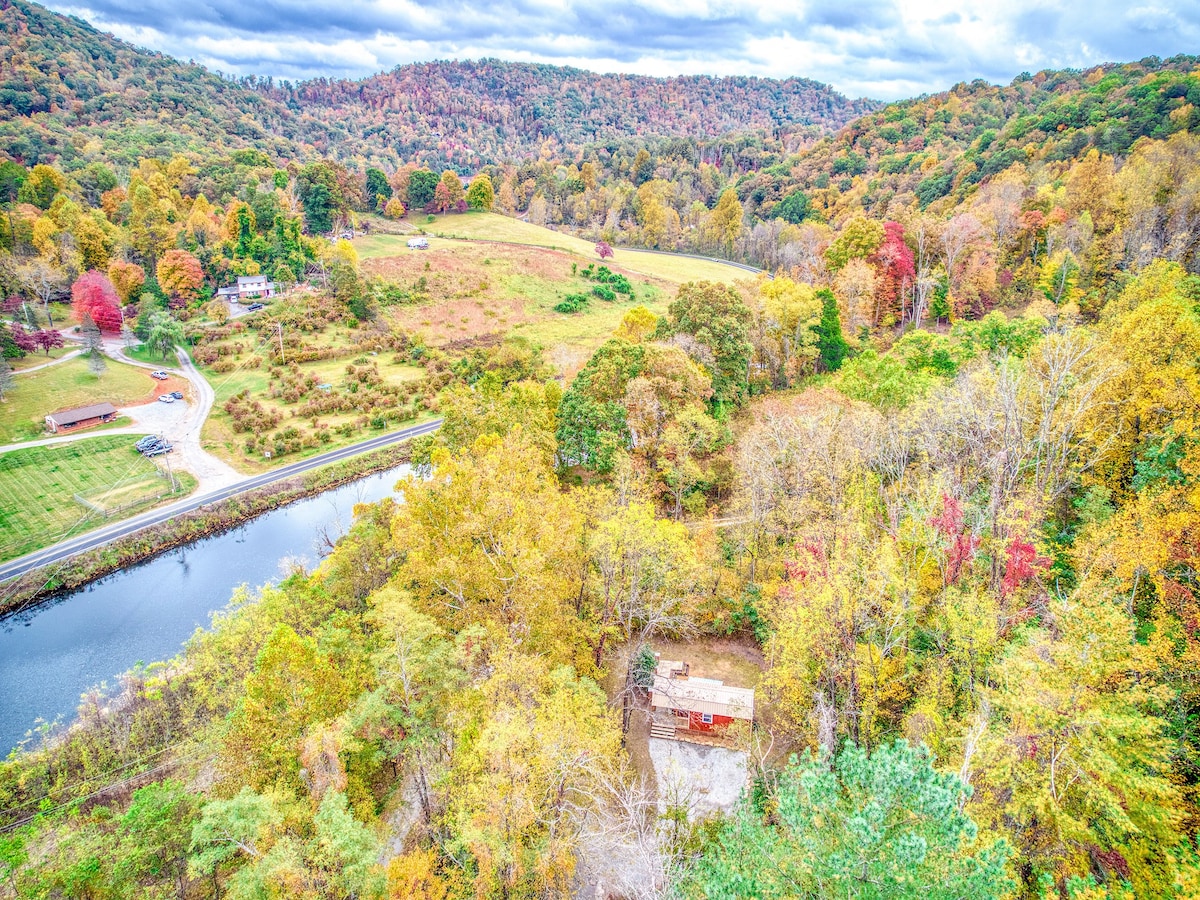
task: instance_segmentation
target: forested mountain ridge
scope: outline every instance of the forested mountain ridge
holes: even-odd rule
[[[22,0],[0,0],[0,140],[9,156],[28,165],[50,161],[63,168],[98,158],[124,166],[134,166],[141,157],[169,158],[180,151],[211,156],[215,149],[258,148],[277,156],[296,157],[305,151],[293,138],[300,130],[299,116],[258,93],[198,66],[136,47],[100,32],[80,19],[63,16]],[[311,139],[323,130],[317,122],[305,122],[303,130]]]
[[[712,138],[734,133],[759,132],[778,137],[802,129],[811,137],[840,126],[879,106],[873,100],[848,100],[825,85],[802,77],[780,80],[745,77],[684,76],[666,79],[629,74],[597,74],[573,68],[488,60],[416,63],[359,81],[319,79],[295,84],[258,83],[265,94],[344,132],[343,139],[390,149],[401,160],[443,161],[458,168],[473,169],[482,164],[537,155],[544,143],[557,152],[565,148],[637,138],[682,136]]]
[[[1140,138],[1164,139],[1177,132],[1195,130],[1200,123],[1200,56],[1181,55],[1165,60],[1153,57],[1134,62],[1020,75],[1006,86],[978,80],[961,83],[944,92],[895,102],[866,114],[835,133],[755,175],[743,176],[738,189],[740,198],[768,208],[800,187],[827,216],[836,218],[855,206],[884,216],[892,199],[944,211],[962,201],[980,184],[1017,163],[1063,165],[1094,150],[1105,156],[1125,156]]]
[[[310,159],[325,156],[392,167],[409,160],[470,172],[482,165],[535,156],[549,140],[556,152],[590,143],[636,138],[683,136],[714,137],[732,133],[792,134],[801,128],[809,140],[877,107],[872,100],[849,101],[828,87],[807,79],[718,78],[699,76],[666,79],[624,75],[599,75],[572,68],[498,62],[436,62],[405,66],[361,81],[317,80],[293,84],[253,78],[230,81],[197,65],[136,47],[101,32],[78,18],[62,16],[23,0],[0,0],[0,136],[9,155],[27,165],[48,161],[65,168],[83,155],[131,167],[142,157],[166,158],[181,152],[211,155],[214,149],[259,149],[276,158]]]

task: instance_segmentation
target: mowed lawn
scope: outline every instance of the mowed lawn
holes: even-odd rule
[[[413,220],[415,225],[428,233],[431,248],[438,246],[439,240],[456,239],[505,242],[565,251],[583,257],[585,261],[599,261],[592,242],[495,213],[470,212],[437,216],[431,224],[418,217]],[[736,280],[754,278],[753,274],[733,266],[707,260],[692,259],[679,255],[643,253],[616,248],[614,257],[606,261],[609,266],[678,284],[702,280],[730,283]],[[361,258],[367,259],[422,252],[407,250],[408,235],[374,235],[356,238],[353,242]]]
[[[105,372],[99,378],[91,373],[85,358],[77,357],[41,370],[15,376],[13,388],[0,405],[0,445],[44,437],[44,417],[49,413],[107,401],[118,407],[149,400],[154,392],[155,382],[145,370],[108,359]]]
[[[167,480],[159,476],[157,463],[138,454],[133,447],[137,434],[94,438],[64,444],[23,448],[0,455],[0,559],[11,559],[102,524],[107,520],[73,499],[77,493],[101,507],[110,508],[145,501],[147,505],[167,488]],[[187,478],[184,487],[194,486],[194,479]]]

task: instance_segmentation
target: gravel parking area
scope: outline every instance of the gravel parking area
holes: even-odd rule
[[[745,752],[726,748],[707,746],[676,740],[650,738],[648,743],[657,781],[660,814],[672,807],[685,806],[690,821],[697,821],[718,812],[727,814],[733,810],[748,784],[749,770]]]
[[[168,440],[174,442],[182,438],[188,419],[188,403],[184,400],[177,400],[172,403],[153,402],[136,406],[122,407],[121,412],[132,420],[133,427],[148,433],[164,435]]]

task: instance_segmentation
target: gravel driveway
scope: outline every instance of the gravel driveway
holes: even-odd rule
[[[178,400],[170,404],[158,401],[136,406],[122,407],[120,411],[131,419],[133,430],[165,436],[169,442],[174,443],[181,439],[188,420],[188,405],[186,401]]]
[[[689,821],[699,820],[718,812],[727,814],[733,810],[748,784],[748,761],[745,753],[737,750],[701,745],[677,740],[650,738],[648,742],[658,786],[658,798],[660,815],[670,807],[686,806]]]

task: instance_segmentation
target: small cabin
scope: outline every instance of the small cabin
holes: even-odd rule
[[[657,664],[651,696],[651,711],[673,715],[675,730],[709,732],[721,729],[739,720],[754,722],[754,689],[726,685],[720,680],[690,676],[688,663],[664,660]]]
[[[46,429],[53,434],[62,431],[79,429],[114,421],[117,417],[118,413],[117,409],[108,401],[79,408],[58,412],[45,416]]]
[[[217,293],[219,297],[239,302],[247,298],[264,298],[274,297],[276,284],[268,280],[266,275],[254,275],[252,276],[238,276],[236,284],[220,288]]]

